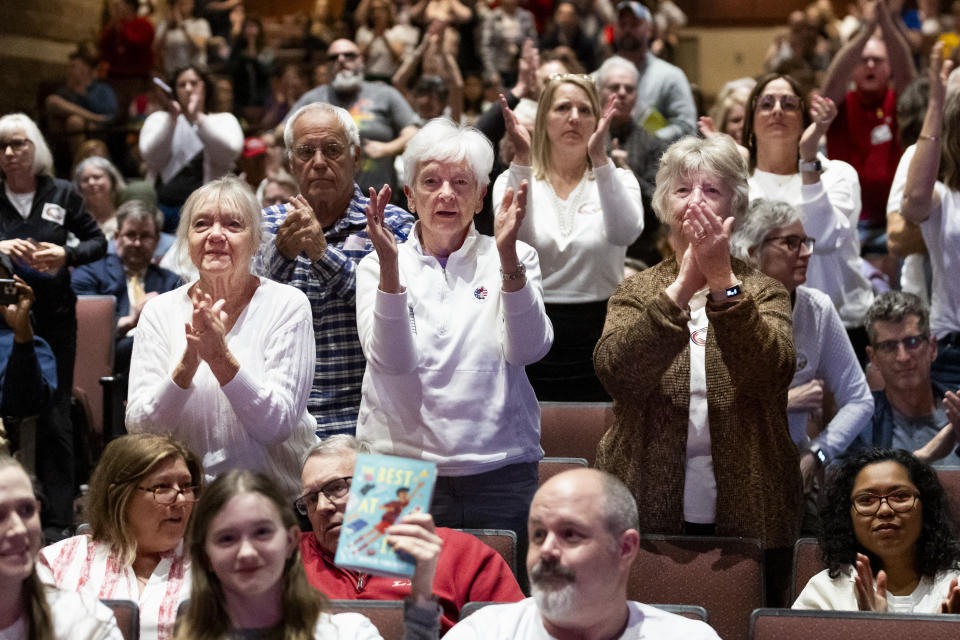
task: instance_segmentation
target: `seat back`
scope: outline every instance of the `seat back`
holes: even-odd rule
[[[508,603],[488,602],[482,602],[479,601],[475,602],[467,602],[460,610],[459,620],[462,620],[477,611],[489,605],[500,604],[506,604]]]
[[[114,322],[115,297],[107,295],[78,296],[76,309],[77,325],[76,357],[74,370],[73,395],[84,409],[91,429],[98,434],[103,432],[103,393],[99,380],[103,377],[111,375],[113,368],[115,320]]]
[[[703,606],[708,613],[711,625],[724,640],[747,640],[750,613],[764,604],[763,554],[759,541],[754,539],[701,536],[676,536],[646,535],[641,538],[639,552],[631,570],[628,586],[628,599],[643,602],[663,602]]]
[[[758,609],[750,616],[750,640],[809,640],[813,639],[874,640],[881,638],[908,638],[912,640],[941,640],[960,637],[960,616],[880,613],[852,611],[820,611],[781,609]]]
[[[546,457],[540,460],[538,468],[539,480],[539,486],[541,486],[548,480],[559,473],[567,470],[587,467],[587,460],[583,458],[560,458]]]
[[[682,616],[687,618],[704,622],[708,622],[708,614],[705,608],[701,606],[689,605],[657,604],[653,604],[652,606],[667,612]]]
[[[369,619],[377,629],[384,640],[402,640],[404,632],[403,613],[403,601],[359,600],[330,600],[331,614],[351,612],[363,615]]]
[[[513,530],[497,529],[462,529],[463,532],[472,535],[497,552],[505,561],[516,578],[517,575],[517,535]]]
[[[614,417],[611,403],[550,402],[541,402],[541,445],[547,457],[577,457],[586,459],[589,466],[594,466],[597,447],[601,438],[614,421]]]
[[[950,468],[937,468],[936,471],[939,480],[944,489],[951,512],[954,518],[960,521],[960,467],[952,467]]]
[[[140,626],[138,605],[135,602],[127,600],[115,600],[105,599],[100,601],[112,610],[120,631],[123,636],[124,640],[139,640]]]
[[[825,568],[822,561],[820,548],[816,538],[799,538],[794,546],[792,573],[792,591],[790,599],[790,604],[795,601],[810,579]]]

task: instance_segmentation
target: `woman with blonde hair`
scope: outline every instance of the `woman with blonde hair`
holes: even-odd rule
[[[496,178],[493,200],[500,203],[507,189],[518,190],[523,181],[528,180],[527,213],[517,237],[537,250],[543,275],[544,302],[555,332],[554,345],[545,358],[526,370],[539,400],[602,400],[609,399],[593,372],[592,353],[603,326],[608,299],[622,279],[626,250],[643,231],[643,209],[639,184],[631,170],[615,168],[606,151],[609,127],[620,98],[614,93],[602,110],[593,80],[587,75],[561,74],[550,78],[541,91],[532,140],[502,96],[501,103],[508,134],[517,152],[507,172]]]
[[[203,479],[202,467],[196,456],[182,444],[170,437],[136,433],[118,438],[109,443],[92,475],[87,503],[90,531],[45,547],[40,553],[38,574],[43,582],[66,590],[82,592],[96,598],[131,600],[139,605],[141,640],[163,640],[171,637],[178,604],[188,597],[190,564],[182,543],[194,502],[198,499]]]

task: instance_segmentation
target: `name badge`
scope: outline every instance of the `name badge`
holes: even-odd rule
[[[892,132],[888,124],[884,123],[873,128],[871,132],[871,143],[874,145],[879,145],[891,141],[893,138]]]
[[[52,203],[45,203],[41,215],[42,219],[50,221],[63,227],[66,212],[64,208],[59,205]]]

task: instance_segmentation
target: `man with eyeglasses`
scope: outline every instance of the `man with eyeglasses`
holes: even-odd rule
[[[873,392],[875,407],[872,421],[850,448],[854,451],[858,446],[903,449],[913,452],[918,458],[935,466],[960,466],[960,455],[957,450],[960,427],[960,400],[957,389],[942,389],[931,380],[930,368],[937,355],[937,340],[930,335],[928,310],[916,295],[892,290],[877,297],[866,314],[865,323],[870,342],[867,352],[872,367],[880,374],[884,388]]]
[[[301,192],[287,203],[266,208],[263,213],[263,241],[253,263],[255,271],[274,280],[295,286],[306,294],[312,305],[316,343],[315,373],[307,408],[317,421],[317,433],[322,436],[344,433],[355,434],[365,362],[357,333],[355,304],[356,266],[374,248],[366,233],[366,207],[370,201],[366,192],[355,182],[361,162],[360,136],[357,124],[344,108],[320,102],[308,104],[293,112],[284,131],[284,140],[292,172]],[[400,243],[406,241],[414,218],[400,207],[386,205],[383,224]]]
[[[834,101],[838,108],[838,114],[827,133],[827,154],[829,158],[844,161],[852,165],[859,175],[862,197],[862,208],[860,216],[861,242],[869,253],[885,252],[886,204],[899,159],[903,152],[900,142],[896,114],[897,98],[917,75],[909,46],[884,0],[875,3],[860,31],[838,52],[829,68],[823,85],[822,94]],[[853,80],[855,89],[848,92],[848,85]]]
[[[180,276],[151,262],[157,245],[162,224],[162,216],[155,208],[139,200],[132,200],[121,205],[117,212],[117,230],[114,235],[115,253],[108,253],[103,259],[75,268],[70,284],[77,295],[112,295],[116,298],[115,315],[115,346],[114,373],[126,375],[129,371],[135,331],[144,305],[151,299],[180,285]]]
[[[370,186],[378,190],[383,184],[398,185],[394,164],[395,157],[403,152],[407,142],[417,131],[417,116],[400,92],[387,84],[364,81],[364,61],[358,46],[348,39],[337,39],[329,46],[327,54],[330,82],[307,91],[291,108],[291,114],[304,105],[316,102],[322,102],[341,107],[348,111],[358,125],[362,143],[363,161],[356,180],[364,194]],[[286,127],[292,120],[287,119]]]
[[[414,592],[430,592],[430,585],[442,609],[441,628],[444,633],[459,619],[460,609],[468,602],[516,602],[524,597],[507,563],[492,549],[467,533],[445,528],[434,528],[430,514],[417,515],[419,521],[413,525],[415,533],[403,534],[387,528],[387,536],[410,535],[417,538],[442,540],[441,552],[434,562],[418,562],[413,579],[402,579],[369,575],[338,567],[333,562],[338,543],[358,452],[370,452],[369,447],[352,436],[334,435],[315,446],[306,457],[301,474],[302,494],[295,502],[296,510],[310,521],[311,531],[302,533],[300,549],[308,579],[312,585],[332,599],[379,600],[402,600]]]

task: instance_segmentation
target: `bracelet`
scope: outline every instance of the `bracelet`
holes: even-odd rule
[[[918,139],[922,139],[934,141],[936,141],[940,138],[937,136],[933,136],[921,134],[918,137]]]
[[[501,266],[500,271],[501,277],[503,281],[509,281],[518,280],[525,277],[526,269],[524,263],[518,263],[515,271],[508,273],[503,271]]]

